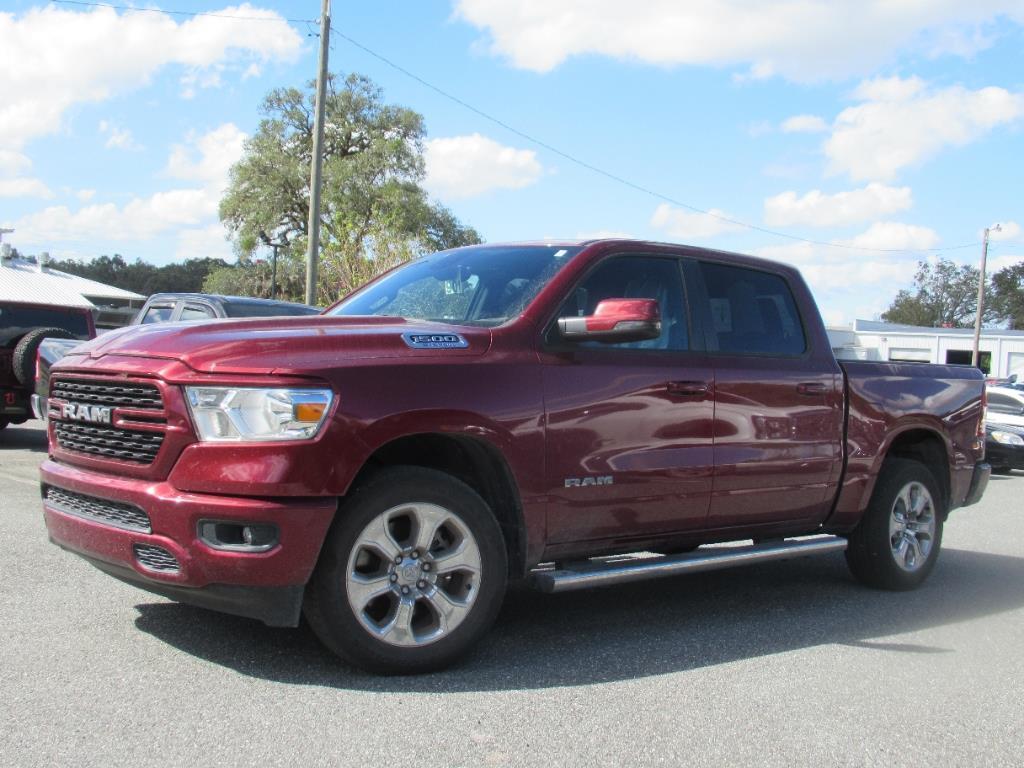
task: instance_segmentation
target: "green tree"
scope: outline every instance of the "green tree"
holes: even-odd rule
[[[1024,329],[1024,261],[997,271],[992,277],[988,303],[993,314],[1001,321],[1006,322],[1010,329]]]
[[[425,131],[422,117],[410,109],[384,103],[380,89],[364,76],[352,74],[342,80],[332,75],[328,80],[324,139],[319,302],[325,304],[352,290],[379,273],[424,252],[480,242],[478,232],[460,223],[447,209],[431,202],[421,185],[424,175],[423,142]],[[261,242],[261,233],[288,244],[292,260],[304,254],[308,235],[308,181],[312,147],[314,96],[312,85],[305,91],[295,88],[274,89],[262,104],[263,118],[255,134],[247,142],[243,158],[232,168],[230,186],[220,204],[220,217],[232,234],[242,264],[250,260]]]
[[[958,265],[948,260],[940,259],[934,263],[919,261],[913,288],[900,290],[887,311],[881,314],[882,320],[893,323],[932,327],[968,327],[973,325],[977,306],[978,269],[969,265]]]

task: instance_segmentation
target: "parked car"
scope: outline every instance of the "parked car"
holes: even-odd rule
[[[30,397],[35,387],[36,351],[46,338],[67,339],[72,346],[95,335],[95,328],[90,308],[3,301],[0,305],[0,430],[11,424],[23,423],[32,416]]]
[[[1014,469],[1024,469],[1024,427],[987,423],[986,428],[986,459],[991,465],[994,473],[1007,474]]]
[[[1020,426],[1024,428],[1024,392],[1011,387],[988,387],[986,394],[987,398],[986,419],[988,423],[1002,425]]]
[[[151,295],[132,321],[132,326],[162,322],[207,320],[223,318],[295,316],[320,314],[320,309],[303,304],[259,298],[192,293],[163,293]],[[79,343],[54,337],[39,346],[36,367],[38,373],[31,402],[32,411],[37,418],[46,419],[46,400],[49,389],[49,371],[53,364]]]
[[[666,244],[611,240],[568,243],[472,246],[419,258],[378,278],[317,317],[233,320],[191,325],[168,324],[115,331],[76,349],[52,368],[49,459],[41,466],[44,516],[51,540],[120,579],[177,600],[291,627],[304,615],[325,645],[355,665],[389,673],[421,672],[462,660],[495,619],[510,579],[555,592],[842,550],[855,578],[873,587],[902,590],[919,586],[936,564],[947,514],[980,499],[987,485],[981,371],[965,366],[836,360],[808,288],[796,268],[746,256]]]

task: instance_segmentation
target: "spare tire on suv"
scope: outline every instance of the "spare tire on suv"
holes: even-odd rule
[[[12,357],[12,367],[15,378],[30,392],[34,390],[36,363],[36,355],[40,344],[46,338],[75,339],[74,335],[65,329],[54,327],[38,328],[29,331],[20,339],[14,349]]]

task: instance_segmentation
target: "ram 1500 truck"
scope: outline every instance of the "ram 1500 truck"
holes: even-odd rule
[[[386,273],[319,316],[144,326],[112,332],[76,349],[51,371],[49,457],[41,469],[45,521],[52,541],[124,581],[173,599],[292,627],[303,613],[323,643],[356,666],[391,673],[434,669],[459,660],[496,619],[508,581],[524,579],[548,593],[844,549],[853,576],[870,586],[905,590],[919,585],[936,564],[946,515],[981,498],[991,469],[984,461],[983,378],[974,368],[896,363],[837,362],[809,290],[795,268],[740,255],[658,243],[613,240],[467,247],[426,256]]]

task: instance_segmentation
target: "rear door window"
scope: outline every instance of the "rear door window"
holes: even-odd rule
[[[709,298],[713,336],[717,337],[717,350],[722,353],[740,355],[773,356],[797,356],[806,351],[806,339],[794,298],[786,281],[779,275],[754,269],[701,261],[700,268]]]
[[[205,306],[196,304],[186,304],[183,308],[180,316],[178,319],[182,321],[207,320],[215,317],[213,310]]]

